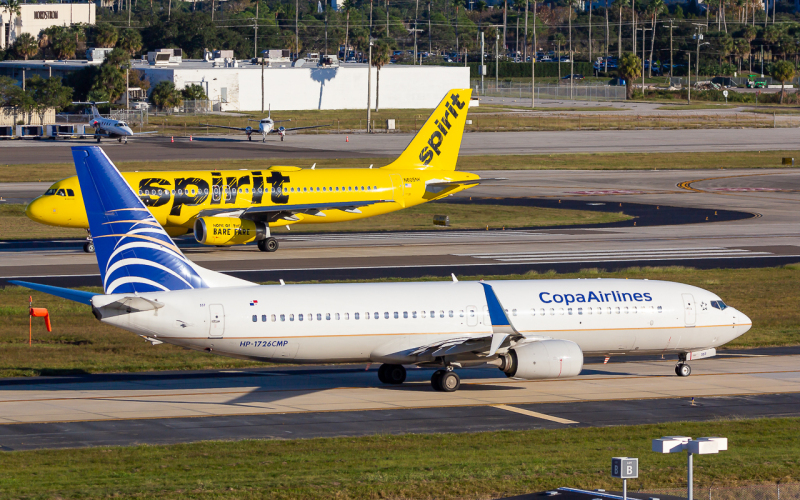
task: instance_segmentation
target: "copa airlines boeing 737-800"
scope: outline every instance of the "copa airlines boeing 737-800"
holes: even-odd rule
[[[380,362],[379,380],[396,385],[405,381],[405,365],[437,367],[431,381],[434,389],[451,392],[461,385],[454,368],[487,363],[496,366],[511,378],[538,379],[576,376],[582,371],[584,355],[667,354],[678,355],[677,375],[690,375],[688,360],[714,355],[716,348],[745,333],[752,326],[749,318],[708,291],[684,284],[658,281],[601,279],[288,285],[262,286],[201,268],[187,259],[99,147],[73,147],[73,156],[96,249],[105,295],[17,281],[13,283],[93,306],[93,314],[101,321],[135,333],[156,344],[163,342],[237,358],[294,363]]]

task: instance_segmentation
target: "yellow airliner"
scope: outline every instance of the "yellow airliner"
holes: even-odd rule
[[[278,249],[278,242],[270,233],[270,227],[296,224],[341,222],[384,214],[430,201],[467,189],[489,179],[481,179],[475,174],[455,171],[471,95],[470,89],[454,89],[447,94],[402,154],[393,163],[378,169],[338,169],[318,170],[287,166],[274,166],[264,170],[251,170],[162,172],[132,172],[122,174],[171,237],[193,232],[197,241],[206,245],[219,246],[244,244],[256,241],[260,250],[272,252]],[[28,205],[26,215],[33,220],[52,226],[89,228],[77,176],[55,182],[46,192]],[[84,246],[84,251],[93,252],[94,247],[90,239]]]

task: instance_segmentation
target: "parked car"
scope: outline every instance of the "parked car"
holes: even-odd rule
[[[572,75],[567,75],[563,77],[562,78],[562,79],[567,80],[571,79],[571,78],[575,80],[583,80],[584,78],[584,76],[580,74],[574,74]]]
[[[623,79],[616,77],[611,79],[608,83],[609,86],[625,86],[627,82]]]
[[[149,108],[149,104],[148,102],[140,101],[136,101],[131,103],[131,109],[138,110],[148,110]]]

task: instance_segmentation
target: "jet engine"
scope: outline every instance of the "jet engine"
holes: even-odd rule
[[[494,363],[509,377],[519,378],[528,380],[571,377],[579,375],[582,369],[584,357],[580,348],[576,343],[566,340],[543,340],[524,344],[511,349]]]
[[[194,234],[197,241],[203,245],[221,246],[242,244],[265,239],[270,235],[266,223],[232,217],[201,217],[196,220],[194,226]]]

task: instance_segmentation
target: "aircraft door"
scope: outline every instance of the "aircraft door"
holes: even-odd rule
[[[684,306],[685,320],[685,326],[694,326],[696,322],[696,311],[695,302],[694,298],[692,294],[682,294],[683,302]]]
[[[467,326],[473,326],[471,327],[477,326],[478,322],[478,309],[474,306],[471,305],[466,307],[467,317]]]
[[[394,201],[398,203],[403,207],[405,207],[405,190],[402,177],[398,174],[390,174],[390,178],[393,186],[393,197]]]
[[[210,321],[209,334],[209,338],[222,338],[224,333],[225,325],[225,318],[224,309],[221,304],[210,304],[209,307]]]
[[[212,187],[212,201],[215,202],[219,202],[221,199],[221,186],[216,185]]]

